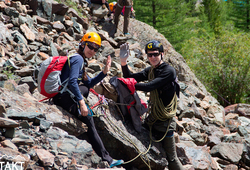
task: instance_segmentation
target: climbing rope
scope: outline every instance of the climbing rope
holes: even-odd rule
[[[177,97],[176,93],[175,93],[173,98],[169,104],[165,107],[161,98],[159,98],[159,95],[157,89],[156,89],[150,92],[150,108],[149,112],[151,112],[151,115],[153,119],[152,122],[153,120],[152,124],[155,123],[156,120],[165,121],[169,119],[174,117],[176,115],[177,107]],[[151,81],[154,79],[154,67],[151,67],[150,71],[148,75],[148,80]]]
[[[149,126],[150,130],[150,141],[153,141],[157,143],[162,141],[166,136],[168,132],[172,118],[170,120],[169,118],[168,126],[166,131],[162,138],[158,140],[154,140],[152,136],[152,126],[151,125]]]
[[[149,112],[150,116],[148,116],[147,122],[149,126],[150,130],[150,140],[154,141],[155,142],[161,142],[166,136],[168,132],[172,118],[176,115],[177,109],[177,97],[176,92],[174,95],[170,103],[165,107],[161,98],[159,98],[159,95],[157,89],[156,89],[150,92],[150,101],[148,114]],[[154,140],[152,137],[152,127],[153,125],[157,120],[162,121],[167,121],[168,119],[168,126],[164,135],[160,140]],[[151,81],[154,79],[154,68],[153,65],[150,69],[148,76],[148,80]]]
[[[128,142],[133,145],[139,154],[132,159],[128,161],[123,163],[123,164],[127,164],[133,161],[139,157],[141,158],[141,159],[150,170],[151,170],[150,162],[148,157],[146,155],[148,152],[151,146],[151,140],[148,148],[146,151],[147,152],[141,152],[139,148],[136,145],[123,131],[124,130],[122,130],[108,117],[106,117],[106,121],[107,120],[109,124],[113,129],[116,133],[117,134],[119,134],[122,138]],[[142,156],[144,155],[146,157],[147,161],[147,163]]]
[[[132,159],[128,161],[123,163],[123,164],[127,164],[135,160],[139,157],[141,158],[141,159],[149,169],[150,170],[151,170],[150,161],[147,155],[146,155],[149,151],[153,142],[159,142],[163,140],[166,136],[169,129],[170,123],[172,119],[175,115],[177,110],[177,98],[176,93],[174,96],[172,100],[169,105],[165,107],[161,99],[160,100],[158,94],[157,90],[154,90],[154,91],[150,93],[150,105],[149,112],[147,113],[151,113],[153,120],[149,121],[148,120],[150,131],[150,143],[147,150],[145,152],[141,152],[139,148],[136,145],[112,120],[105,114],[98,114],[98,116],[95,112],[96,117],[98,117],[101,115],[105,115],[105,118],[109,124],[111,128],[125,140],[134,146],[134,147],[138,153],[139,154]],[[168,126],[166,131],[163,137],[159,140],[154,140],[152,136],[152,125],[158,120],[164,121],[169,120]],[[106,108],[104,109],[108,109],[107,103],[105,104],[104,105],[104,101],[106,101],[103,96],[97,93],[92,89],[89,90],[94,94],[99,97],[99,101],[94,105],[90,107],[91,111],[94,107],[100,107],[104,106]],[[116,103],[115,105],[120,113],[124,121],[124,119],[123,115],[121,112],[118,106],[119,105],[130,105],[128,104]],[[155,78],[154,77],[153,72],[153,66],[152,68],[149,75],[149,79],[150,81]],[[147,160],[144,160],[143,156],[147,157],[145,159]]]
[[[128,161],[123,163],[123,164],[127,164],[133,161],[139,157],[141,158],[141,159],[150,170],[151,170],[150,161],[148,157],[146,155],[150,149],[151,147],[152,142],[150,139],[150,143],[148,149],[147,148],[146,152],[141,152],[139,148],[136,145],[116,124],[105,114],[98,114],[93,111],[92,109],[95,107],[100,107],[104,106],[106,110],[107,109],[110,108],[103,102],[105,101],[104,96],[101,95],[97,93],[92,89],[89,90],[98,97],[100,98],[99,101],[93,106],[88,108],[94,113],[93,116],[98,117],[104,115],[104,117],[107,121],[111,128],[125,140],[134,146],[134,147],[139,154],[132,159]],[[144,160],[143,155],[146,157],[147,162]],[[86,99],[85,102],[88,106],[88,103]]]

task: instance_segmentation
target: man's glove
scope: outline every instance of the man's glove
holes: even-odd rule
[[[122,62],[126,62],[128,57],[129,57],[129,54],[130,50],[129,52],[129,47],[128,43],[125,43],[121,45],[120,48],[120,61]]]

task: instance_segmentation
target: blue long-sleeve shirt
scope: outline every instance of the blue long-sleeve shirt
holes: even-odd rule
[[[83,99],[83,95],[82,97],[78,84],[79,85],[80,82],[84,83],[85,86],[89,88],[93,87],[95,85],[103,79],[106,75],[101,71],[96,77],[92,78],[91,79],[88,75],[88,80],[86,81],[83,80],[84,64],[83,65],[84,60],[82,56],[77,53],[70,57],[70,67],[67,61],[62,70],[60,78],[61,78],[61,82],[63,82],[68,78],[69,78],[68,83],[68,87],[71,92],[75,95],[77,101],[79,101]]]

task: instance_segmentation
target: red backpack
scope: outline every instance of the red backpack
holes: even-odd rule
[[[62,68],[63,68],[67,60],[69,64],[70,64],[69,60],[70,56],[52,56],[54,57],[50,57],[43,62],[40,66],[38,76],[38,89],[41,94],[48,97],[42,100],[48,99],[53,97],[60,92],[62,93],[63,92],[69,89],[66,89],[68,83],[68,79],[67,79],[63,82],[61,82],[60,77]]]

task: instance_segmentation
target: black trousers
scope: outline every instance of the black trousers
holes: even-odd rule
[[[101,139],[95,127],[95,125],[94,120],[92,116],[81,116],[78,109],[77,103],[71,98],[69,93],[67,92],[62,93],[64,94],[57,94],[53,99],[54,104],[55,104],[61,107],[65,110],[66,110],[71,114],[75,116],[80,120],[87,125],[88,128],[87,135],[94,150],[97,154],[97,155],[101,157],[103,161],[107,161],[110,165],[111,164],[113,160],[106,149],[105,148]],[[87,97],[89,93],[89,89],[85,86],[79,86],[80,89],[83,96],[87,98]],[[89,113],[91,115],[90,110]]]

